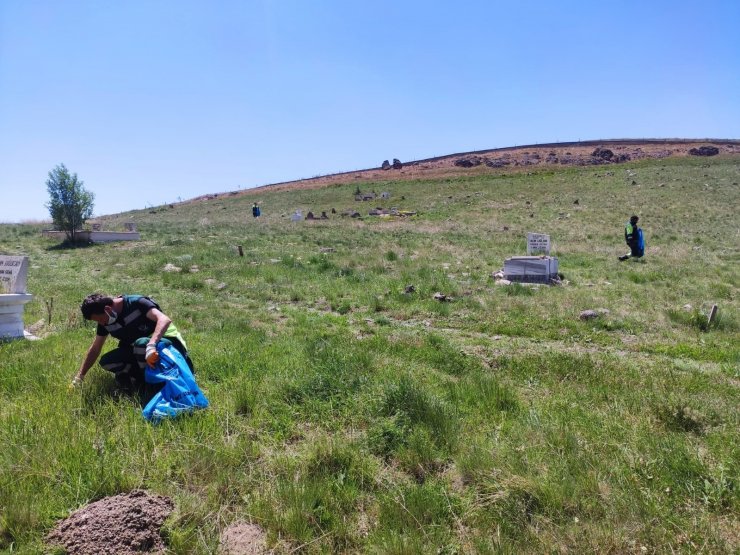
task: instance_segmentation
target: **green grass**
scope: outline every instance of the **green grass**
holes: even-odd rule
[[[379,181],[362,187],[393,193],[379,205],[419,211],[414,218],[386,221],[372,217],[289,222],[290,213],[370,208],[353,200],[354,183],[322,189],[226,196],[198,203],[160,207],[105,218],[107,226],[137,221],[143,241],[64,249],[41,238],[38,225],[0,225],[0,253],[30,256],[29,291],[36,297],[26,307],[25,322],[43,339],[0,344],[0,551],[43,553],[43,538],[58,519],[91,501],[140,487],[173,497],[176,508],[164,531],[171,553],[213,553],[221,531],[239,517],[261,524],[275,552],[466,553],[657,553],[737,553],[740,500],[740,394],[740,317],[738,310],[740,244],[737,239],[740,168],[737,158],[650,160],[612,168],[613,176],[592,168],[408,182]],[[91,370],[80,392],[66,392],[95,330],[79,316],[80,299],[92,291],[142,293],[155,297],[185,335],[211,409],[154,427],[143,421],[136,400],[113,396],[113,379],[99,367]],[[526,231],[550,233],[565,281],[561,287],[498,286],[491,277],[507,256],[525,253]],[[644,261],[616,261],[626,251],[621,227],[632,212],[640,214],[648,249]],[[608,308],[597,320],[580,321],[581,310]],[[248,209],[256,198],[264,210],[256,221]],[[706,316],[713,303],[720,308],[711,326]],[[450,303],[433,300],[436,291],[453,298]],[[640,176],[634,187],[626,168]],[[164,272],[168,262],[182,271]]]

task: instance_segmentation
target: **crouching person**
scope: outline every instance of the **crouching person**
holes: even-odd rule
[[[630,249],[630,252],[618,258],[621,262],[632,258],[641,259],[644,255],[645,245],[643,231],[638,226],[639,217],[635,215],[632,215],[628,223],[626,224],[624,233],[625,241]]]
[[[92,294],[84,299],[81,306],[81,311],[85,320],[91,320],[97,322],[96,335],[72,383],[74,387],[82,382],[89,369],[95,364],[109,335],[118,340],[118,347],[108,352],[100,358],[100,366],[114,374],[117,385],[123,390],[153,393],[145,388],[144,371],[147,365],[153,366],[157,364],[159,357],[156,346],[160,340],[168,342],[183,355],[191,371],[195,371],[188,353],[186,343],[169,317],[161,311],[159,305],[148,297],[140,295],[124,295],[113,297],[100,294]]]

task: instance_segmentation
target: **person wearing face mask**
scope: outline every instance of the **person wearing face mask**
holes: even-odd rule
[[[122,389],[129,391],[145,389],[144,370],[147,365],[155,366],[159,358],[156,345],[161,340],[173,346],[182,354],[192,371],[194,370],[185,341],[169,317],[162,312],[158,304],[148,297],[140,295],[123,295],[114,297],[96,293],[88,296],[84,299],[80,308],[84,319],[95,321],[97,325],[95,338],[89,348],[81,365],[72,382],[71,387],[76,387],[82,382],[87,372],[96,362],[109,335],[120,341],[118,347],[108,352],[100,358],[100,366],[114,374],[117,385]]]

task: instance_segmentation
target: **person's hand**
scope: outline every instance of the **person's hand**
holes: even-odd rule
[[[82,379],[77,375],[76,375],[68,386],[68,390],[71,392],[78,388],[81,384],[82,383]]]
[[[145,357],[146,361],[149,366],[154,367],[159,361],[159,355],[156,348],[156,344],[147,344],[146,348]]]

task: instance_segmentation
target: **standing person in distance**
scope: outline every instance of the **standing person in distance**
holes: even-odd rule
[[[261,212],[257,202],[254,202],[252,206],[252,213],[254,218],[256,218],[260,216],[261,214]]]
[[[641,259],[644,255],[644,248],[645,248],[643,232],[637,225],[639,218],[637,215],[632,215],[629,221],[625,226],[624,236],[626,242],[630,249],[630,252],[624,255],[619,257],[619,261],[624,261],[630,258],[634,258]]]
[[[97,325],[95,337],[81,365],[72,382],[71,387],[79,385],[88,371],[96,362],[109,335],[118,340],[118,347],[108,352],[100,358],[100,366],[114,374],[117,385],[124,390],[141,390],[145,389],[144,372],[146,365],[153,366],[157,364],[159,357],[156,347],[157,343],[161,340],[171,345],[181,353],[193,372],[193,365],[188,353],[186,343],[169,317],[161,311],[159,305],[150,298],[142,295],[122,295],[114,297],[96,293],[90,295],[84,299],[80,308],[84,319],[96,321]]]

